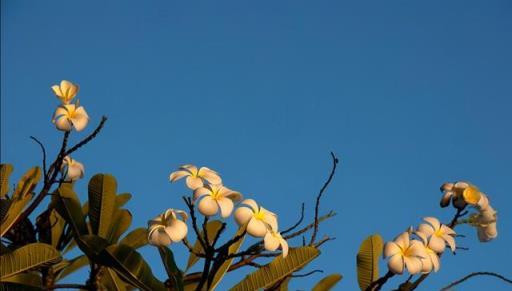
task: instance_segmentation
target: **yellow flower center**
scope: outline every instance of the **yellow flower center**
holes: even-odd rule
[[[261,211],[256,212],[254,215],[254,217],[255,219],[263,221],[265,218],[265,213],[260,210]]]
[[[219,189],[215,189],[217,190],[212,190],[211,193],[211,198],[215,200],[218,200],[222,198],[222,194],[221,196]]]
[[[469,204],[476,205],[480,199],[481,197],[480,191],[475,187],[471,186],[469,187],[467,187],[463,192],[463,197],[465,201]]]

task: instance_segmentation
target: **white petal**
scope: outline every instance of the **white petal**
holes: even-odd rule
[[[203,182],[201,178],[190,176],[188,176],[186,180],[186,183],[189,189],[194,190],[200,187],[203,187]]]
[[[419,258],[411,257],[404,257],[404,261],[407,269],[410,274],[415,274],[419,273],[422,269],[422,263],[420,259]]]
[[[409,247],[409,243],[410,237],[409,239],[409,234],[408,232],[404,232],[398,236],[395,240],[395,243],[403,250],[407,249]]]
[[[215,215],[218,211],[218,207],[219,209],[217,202],[209,196],[204,196],[199,202],[198,209],[200,213],[206,216],[210,216]]]
[[[424,273],[430,273],[433,269],[433,264],[431,259],[430,258],[426,258],[421,260],[422,264],[422,267],[421,272]]]
[[[434,217],[425,217],[424,220],[430,224],[430,226],[431,224],[434,230],[439,230],[440,228],[440,223],[438,219]]]
[[[489,204],[488,196],[483,193],[481,193],[481,195],[480,200],[479,200],[477,205],[480,210],[488,208]]]
[[[82,164],[78,162],[74,162],[72,165],[68,166],[67,171],[66,180],[75,181],[79,179],[83,178],[84,174],[84,168]]]
[[[400,253],[401,249],[400,248],[396,243],[392,242],[388,242],[385,244],[384,251],[384,256],[387,257],[393,256],[396,254]]]
[[[444,239],[435,235],[434,235],[430,237],[430,239],[428,247],[430,248],[437,253],[442,253],[444,250],[446,246]]]
[[[279,239],[273,235],[269,230],[265,235],[264,240],[264,246],[267,251],[275,251],[279,247],[280,243]]]
[[[87,115],[78,114],[80,115],[75,115],[71,120],[73,126],[77,132],[80,132],[87,126],[89,119]],[[82,108],[81,106],[80,108]]]
[[[403,257],[399,254],[397,254],[393,256],[388,260],[388,267],[390,271],[396,274],[401,274],[403,273],[404,265]]]
[[[225,218],[229,216],[233,210],[234,205],[232,200],[228,198],[221,198],[217,200],[217,202],[220,208],[222,217]]]
[[[188,213],[182,210],[175,209],[174,211],[176,214],[181,216],[183,221],[186,221],[188,218]]]
[[[449,246],[453,253],[454,251],[455,253],[456,248],[455,239],[450,235],[443,235],[443,238],[445,241]]]
[[[449,205],[450,201],[454,194],[454,192],[450,191],[446,191],[448,192],[445,192],[440,202],[440,206],[443,207],[447,207]]]
[[[187,171],[182,170],[178,170],[170,174],[169,178],[171,182],[174,182],[186,176],[190,176],[190,173]]]
[[[418,228],[418,231],[422,233],[428,237],[432,236],[432,235],[435,231],[431,225],[427,224],[420,224]]]
[[[254,212],[255,212],[259,211],[259,207],[255,200],[251,199],[246,199],[241,202],[243,204],[245,204],[251,207]]]
[[[257,219],[253,218],[249,221],[247,228],[247,233],[248,233],[253,236],[258,237],[264,237],[268,230],[267,226],[261,221]]]
[[[196,200],[205,195],[211,195],[211,190],[207,188],[203,187],[200,187],[196,189],[195,188],[193,196],[194,200]]]
[[[149,234],[149,240],[148,238],[149,243],[153,245],[160,246],[168,245],[171,243],[171,239],[165,231],[163,227],[159,227],[161,228],[154,228]]]
[[[211,184],[220,184],[223,182],[222,181],[219,175],[214,171],[206,167],[201,167],[198,172],[198,176],[199,176],[203,178]]]
[[[408,254],[412,256],[424,258],[428,257],[427,256],[427,252],[425,246],[421,242],[416,240],[412,240],[410,244],[410,246],[408,250]]]
[[[188,227],[187,226],[183,221],[177,219],[172,221],[171,225],[167,227],[165,227],[165,231],[173,242],[178,242],[182,240],[182,239],[186,237],[188,231]]]
[[[434,271],[437,272],[439,270],[440,266],[440,261],[438,256],[434,253],[429,253],[430,259],[432,263]]]
[[[283,258],[287,257],[289,249],[288,242],[281,237],[280,236],[280,241],[281,245]]]
[[[235,210],[234,217],[239,226],[246,224],[254,215],[254,212],[250,209],[247,207],[239,207],[236,211]]]
[[[278,226],[277,215],[263,208],[262,207],[260,211],[264,212],[264,222],[270,226],[271,230],[277,232],[278,228]]]
[[[62,131],[71,131],[72,127],[72,123],[71,122],[67,117],[68,116],[61,115],[54,120],[57,129],[61,130]]]

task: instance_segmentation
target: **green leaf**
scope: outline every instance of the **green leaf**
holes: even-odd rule
[[[51,227],[51,243],[54,247],[58,247],[57,246],[63,233],[64,228],[66,223],[65,219],[54,209],[50,211],[49,220]]]
[[[7,211],[1,222],[0,227],[0,237],[4,237],[6,233],[10,230],[16,220],[22,213],[27,204],[29,203],[32,198],[32,194],[28,194],[16,199],[9,200],[9,206]]]
[[[211,287],[210,287],[213,291],[222,279],[227,272],[234,258],[230,258],[224,262],[218,268],[212,281]],[[228,250],[228,254],[233,254],[239,251],[240,248],[245,238],[244,234],[240,239],[231,245]],[[246,229],[246,225],[242,225],[238,230],[234,237],[240,236],[245,233]]]
[[[180,291],[184,291],[183,279],[183,275],[182,271],[178,268],[174,259],[174,256],[172,252],[168,247],[164,246],[160,246],[158,249],[163,263],[169,278],[173,284],[174,289]]]
[[[2,283],[7,283],[7,282],[11,283],[20,284],[27,286],[37,287],[38,288],[42,288],[42,279],[40,275],[36,272],[27,272],[23,273],[20,273],[10,277],[2,279]]]
[[[120,244],[124,244],[136,249],[148,244],[148,233],[146,228],[138,228],[133,230],[124,237],[119,243]]]
[[[110,268],[105,268],[104,275],[102,276],[100,281],[103,287],[107,290],[125,291],[126,289],[126,285],[127,284],[122,281],[114,270]]]
[[[9,191],[9,178],[13,170],[13,166],[10,164],[0,164],[0,198],[3,198]]]
[[[66,263],[68,264],[57,273],[56,280],[58,281],[73,273],[83,267],[89,264],[89,260],[87,256],[83,255],[79,255],[81,256],[76,257]]]
[[[165,285],[157,279],[153,275],[150,267],[140,254],[130,247],[126,245],[109,245],[108,241],[96,235],[86,235],[78,238],[78,245],[91,260],[107,267],[114,269],[125,281],[134,286],[143,290],[166,290]]]
[[[383,241],[380,235],[375,234],[368,237],[361,243],[359,251],[357,255],[357,270],[358,280],[359,286],[361,290],[365,290],[369,285],[379,277],[379,271],[378,267],[379,261],[379,257],[381,256],[383,249]]]
[[[30,270],[54,264],[58,262],[62,259],[60,254],[53,246],[42,243],[32,243],[19,248],[13,251],[0,256],[0,280],[3,280],[8,277]]]
[[[112,222],[113,220],[112,226],[110,230],[110,234],[107,236],[109,241],[113,243],[117,242],[122,234],[130,227],[132,220],[132,216],[130,212],[128,210],[124,209],[116,209],[113,218]]]
[[[88,189],[89,205],[89,209],[88,213],[93,233],[99,235],[100,237],[107,238],[111,226],[113,213],[115,208],[115,204],[117,184],[115,179],[113,176],[106,174],[96,174],[89,182]]]
[[[213,241],[216,235],[222,226],[222,222],[218,220],[212,220],[214,221],[209,221],[207,224],[207,228],[208,240],[211,244]],[[196,241],[193,248],[194,252],[190,253],[187,264],[186,271],[190,269],[192,266],[198,262],[200,258],[196,256],[194,253],[205,253],[200,242]],[[204,236],[203,232],[200,233],[201,237],[205,237]]]
[[[302,268],[320,254],[320,251],[314,247],[306,246],[307,247],[291,248],[287,257],[285,259],[281,256],[276,257],[273,261],[245,277],[244,279],[230,290],[235,291],[242,291],[257,290],[269,287],[273,285],[277,282],[284,279],[285,277]]]
[[[50,207],[53,207],[61,217],[65,219],[66,222],[72,226],[73,230],[77,229],[79,235],[87,234],[88,232],[87,226],[84,217],[79,199],[77,195],[74,191],[72,183],[64,183],[57,189],[52,197],[52,201]]]
[[[124,206],[132,197],[133,196],[129,193],[121,193],[116,196],[116,201],[115,203],[117,208],[120,208]]]
[[[312,291],[325,291],[330,290],[342,279],[342,275],[338,273],[334,273],[327,276],[322,279],[313,287]]]
[[[25,173],[18,183],[12,197],[14,200],[19,199],[32,192],[34,188],[35,188],[41,177],[41,171],[39,167],[33,167]]]

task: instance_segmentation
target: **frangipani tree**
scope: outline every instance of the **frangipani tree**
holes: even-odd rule
[[[290,226],[281,226],[278,213],[272,211],[272,205],[260,205],[255,197],[228,187],[220,174],[213,169],[186,164],[171,172],[169,178],[171,182],[184,181],[190,192],[183,199],[184,205],[169,205],[167,210],[148,219],[148,224],[129,231],[132,221],[132,213],[124,207],[131,197],[130,193],[117,193],[117,180],[111,174],[97,174],[90,177],[87,189],[88,201],[80,201],[75,182],[86,177],[84,162],[74,159],[75,153],[98,136],[107,120],[104,116],[94,130],[75,145],[68,145],[69,136],[87,129],[90,119],[84,107],[78,101],[79,86],[67,80],[51,87],[60,102],[53,115],[52,121],[56,129],[63,132],[61,146],[52,162],[48,163],[46,148],[38,139],[31,137],[42,148],[42,166],[30,169],[11,190],[9,179],[14,166],[1,163],[0,219],[1,223],[0,270],[1,288],[9,290],[51,290],[61,288],[72,288],[90,290],[215,290],[228,272],[242,272],[247,275],[239,283],[229,282],[232,290],[286,290],[290,280],[316,273],[321,270],[309,270],[309,263],[319,256],[322,245],[334,239],[328,235],[319,237],[319,224],[335,216],[334,210],[322,215],[320,207],[321,200],[335,174],[338,163],[337,157],[331,152],[332,166],[329,176],[317,195],[313,217],[307,223],[303,203],[298,221]],[[455,226],[466,224],[476,228],[479,240],[485,243],[497,237],[497,216],[488,196],[466,181],[443,184],[442,208],[453,204],[455,215],[451,222],[444,224],[434,217],[428,217],[416,228],[410,227],[385,244],[379,235],[372,235],[362,243],[357,258],[358,277],[361,290],[380,290],[390,277],[410,273],[409,277],[399,286],[398,290],[414,290],[432,273],[442,269],[441,256],[444,252],[457,250]],[[144,246],[151,247],[160,254],[162,265],[151,266],[137,250]],[[330,290],[343,278],[335,273],[322,278],[311,290]],[[84,266],[90,267],[87,279],[76,284],[64,284],[60,281]],[[184,270],[178,267],[186,264],[175,262],[173,249],[176,244],[183,244],[190,254]],[[378,262],[382,254],[387,258],[388,272],[379,278]],[[156,268],[165,268],[167,278],[156,278],[151,271]],[[44,203],[48,203],[39,214],[34,212]],[[198,272],[190,271],[195,264],[201,265]],[[79,249],[79,255],[71,256],[71,249]],[[228,227],[234,231],[234,235],[226,236]]]

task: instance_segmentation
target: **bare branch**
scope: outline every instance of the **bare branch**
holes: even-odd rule
[[[312,234],[311,239],[309,244],[312,245],[315,243],[316,236],[318,231],[319,219],[318,220],[320,202],[322,195],[332,180],[334,176],[338,162],[337,158],[333,152],[331,152],[331,156],[333,161],[333,164],[331,172],[327,180],[324,184],[316,198],[315,211],[315,218],[314,229]]]
[[[306,277],[316,273],[322,273],[325,271],[321,270],[317,269],[318,270],[314,270],[303,274],[295,274],[290,277],[298,278],[301,277]]]
[[[102,116],[102,118],[99,124],[96,128],[91,134],[74,146],[72,147],[64,153],[64,157],[65,156],[69,155],[88,143],[96,137],[100,132],[104,126],[105,122],[107,121],[107,117],[106,116]]]
[[[445,287],[441,288],[441,291],[447,291],[451,289],[453,287],[464,282],[465,281],[473,277],[478,276],[490,276],[495,277],[504,281],[510,284],[512,284],[512,280],[505,277],[504,276],[497,273],[491,272],[473,272],[460,279],[455,281],[451,283]]]
[[[183,196],[182,198],[188,207],[189,211],[192,221],[193,228],[196,234],[197,238],[197,239],[200,243],[205,253],[207,250],[208,249],[206,244],[203,240],[201,233],[197,225],[197,219],[195,215],[194,206],[190,197]]]
[[[301,214],[299,219],[294,225],[287,229],[281,232],[281,235],[284,235],[289,232],[293,230],[299,226],[302,222],[304,218],[304,215],[305,205],[306,204],[302,203],[301,210]]]
[[[42,165],[44,174],[45,182],[49,181],[48,180],[48,176],[46,164],[46,151],[44,145],[38,139],[33,136],[30,136],[30,139],[34,140],[40,147],[43,155],[42,161]]]
[[[314,228],[315,224],[315,222],[312,223],[293,233],[282,237],[285,239],[288,239],[296,237],[308,231],[313,228]],[[330,211],[330,212],[325,215],[324,215],[319,218],[318,219],[318,223],[320,223],[327,219],[332,217],[336,215],[336,213],[332,211]]]

